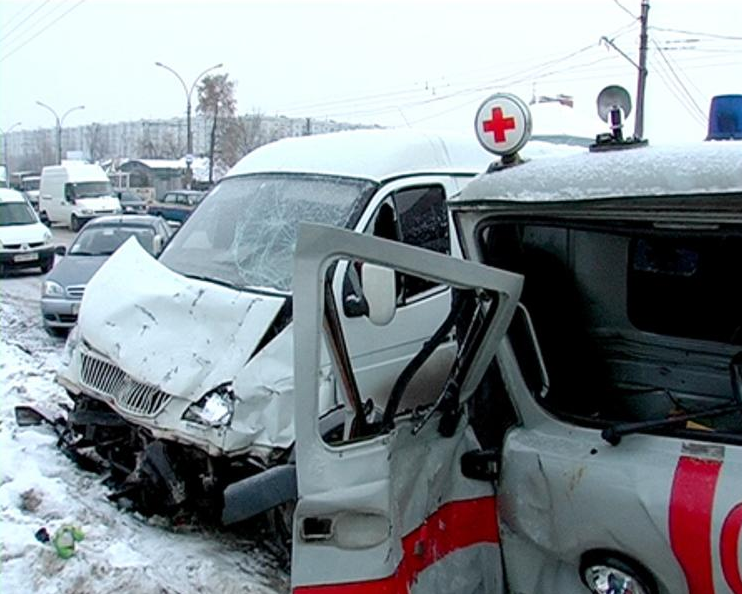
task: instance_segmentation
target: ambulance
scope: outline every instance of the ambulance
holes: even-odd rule
[[[612,127],[581,155],[528,161],[518,156],[531,131],[528,106],[512,94],[495,95],[482,103],[475,121],[480,143],[502,158],[448,201],[466,261],[322,225],[304,225],[299,232],[294,277],[295,421],[298,494],[293,523],[292,590],[295,594],[443,593],[582,594],[742,594],[742,179],[741,118],[733,102],[714,102],[707,142],[677,147],[655,147],[643,140],[623,137],[622,122],[631,108],[627,92],[613,86],[599,96],[598,111]],[[395,294],[399,275],[421,277],[452,288],[451,309],[431,338],[401,372],[389,392],[367,392],[358,384],[326,273],[349,260],[357,264],[370,322],[392,332],[396,323]],[[407,387],[439,343],[452,335],[458,346],[451,372],[440,391],[431,387],[427,404],[411,399]],[[335,377],[340,378],[345,419],[341,430],[323,434],[317,419],[323,394],[328,390],[326,373],[319,373],[322,348],[330,352]]]

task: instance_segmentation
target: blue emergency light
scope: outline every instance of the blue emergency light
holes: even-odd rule
[[[720,95],[712,98],[709,116],[708,133],[706,140],[715,140],[742,139],[742,95],[736,94]]]

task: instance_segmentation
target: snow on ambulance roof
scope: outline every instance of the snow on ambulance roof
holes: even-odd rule
[[[675,196],[735,192],[742,192],[742,142],[722,141],[672,147],[647,147],[624,150],[591,152],[583,151],[579,154],[555,159],[548,158],[532,160],[524,164],[482,175],[471,181],[460,194],[450,200],[453,208],[486,201],[548,202],[638,197]]]
[[[404,174],[446,171],[451,172],[481,172],[492,159],[481,147],[474,138],[464,135],[441,134],[411,129],[373,129],[369,130],[357,130],[283,139],[263,146],[248,154],[229,171],[227,177],[254,173],[277,172],[300,172],[355,177],[379,181]]]

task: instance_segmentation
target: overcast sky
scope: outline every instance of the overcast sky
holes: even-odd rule
[[[236,0],[231,2],[210,0],[0,0],[0,127],[5,130],[20,120],[22,128],[53,127],[54,116],[35,102],[44,101],[60,114],[81,103],[86,109],[68,114],[65,126],[185,115],[186,94],[174,75],[154,65],[157,60],[175,69],[189,86],[201,72],[219,62],[236,84],[237,111],[388,125],[472,130],[475,108],[495,91],[511,91],[528,100],[535,95],[574,95],[576,115],[600,132],[603,126],[595,114],[595,96],[607,84],[621,84],[636,96],[636,67],[600,39],[608,36],[632,60],[638,61],[640,0],[476,0],[338,0],[334,1]],[[693,141],[705,137],[705,116],[713,94],[742,93],[742,0],[649,0],[650,47],[644,136],[656,143]]]

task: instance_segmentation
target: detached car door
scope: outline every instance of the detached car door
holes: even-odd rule
[[[395,242],[320,225],[302,225],[297,246],[294,294],[296,406],[295,411],[298,500],[294,518],[292,570],[292,586],[295,593],[495,593],[505,592],[500,552],[494,481],[464,476],[467,452],[479,452],[480,445],[467,421],[464,403],[474,392],[487,371],[514,312],[523,282],[521,276]],[[327,286],[328,272],[344,260],[370,263],[451,286],[471,300],[475,312],[467,317],[478,322],[469,326],[449,383],[434,406],[410,411],[400,400],[396,410],[380,410],[369,396],[359,391],[345,346],[332,292]],[[340,385],[347,419],[343,427],[330,434],[320,432],[318,401],[335,390],[335,377]],[[332,373],[320,366],[322,336],[332,361]],[[363,290],[368,298],[371,290],[369,282]]]

